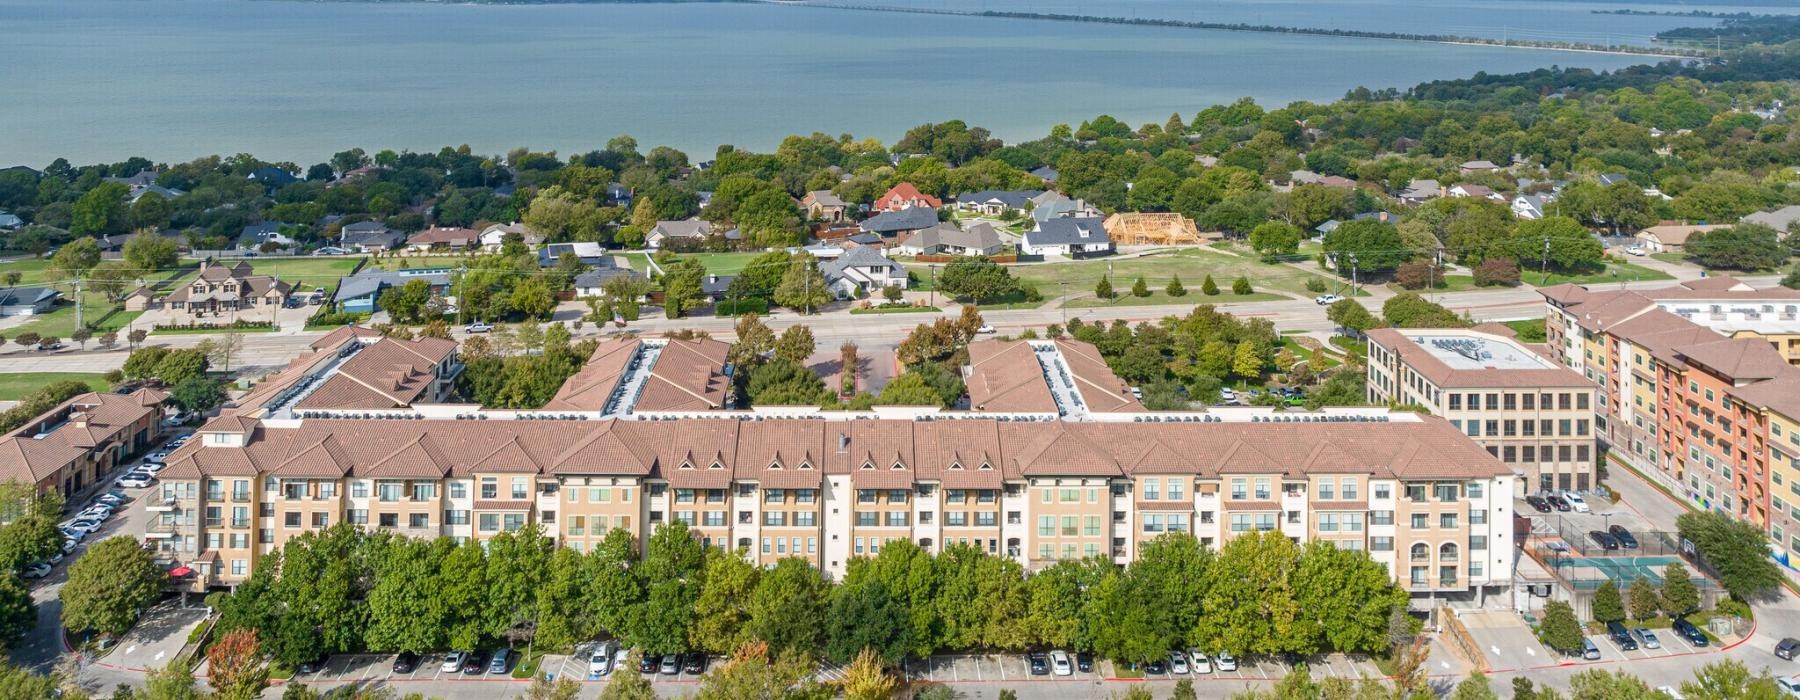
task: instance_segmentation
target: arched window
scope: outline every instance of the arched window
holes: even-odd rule
[[[1439,549],[1439,553],[1440,559],[1453,561],[1458,557],[1458,549],[1456,543],[1446,542]]]
[[[1423,543],[1415,543],[1411,548],[1410,554],[1412,559],[1417,560],[1427,559],[1429,556],[1429,548],[1427,544]]]

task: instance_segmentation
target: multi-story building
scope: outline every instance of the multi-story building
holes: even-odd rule
[[[116,465],[154,445],[161,430],[162,405],[168,394],[154,389],[140,389],[124,396],[116,393],[87,393],[71,398],[0,438],[0,481],[34,485],[39,494],[55,491],[67,496],[97,482]]]
[[[1569,284],[1542,290],[1547,306],[1546,329],[1553,357],[1597,382],[1595,430],[1612,454],[1701,508],[1725,512],[1765,527],[1783,559],[1798,550],[1793,482],[1800,442],[1793,441],[1800,405],[1795,403],[1800,374],[1800,291],[1783,288],[1756,289],[1731,277],[1713,277],[1656,290],[1596,291]]]
[[[1069,342],[1026,345],[1053,405],[1043,412],[952,412],[920,407],[883,407],[863,413],[789,407],[750,410],[654,409],[633,403],[651,382],[672,382],[665,396],[702,396],[723,365],[706,367],[678,341],[642,339],[628,350],[603,346],[593,361],[622,369],[592,372],[579,399],[534,412],[420,403],[403,409],[294,409],[297,396],[282,388],[252,392],[266,399],[232,407],[170,458],[159,488],[166,507],[150,536],[164,540],[165,556],[193,566],[196,586],[234,586],[289,536],[342,522],[414,535],[479,540],[537,523],[563,546],[589,550],[610,531],[623,528],[641,543],[660,525],[681,521],[708,547],[731,548],[765,566],[785,557],[802,557],[829,575],[842,576],[850,560],[904,539],[931,551],[964,543],[1036,568],[1064,559],[1098,556],[1129,562],[1143,542],[1167,532],[1189,532],[1214,547],[1243,532],[1272,531],[1368,552],[1418,595],[1467,596],[1509,584],[1511,568],[1510,524],[1515,472],[1440,418],[1370,408],[1298,413],[1248,407],[1195,412],[1108,411],[1097,395],[1120,380],[1084,359],[1091,346]],[[271,384],[305,385],[279,375]]]
[[[1550,360],[1508,336],[1504,326],[1469,329],[1378,329],[1370,331],[1367,393],[1370,403],[1417,405],[1443,417],[1501,461],[1517,467],[1522,479],[1518,490],[1588,490],[1595,482],[1596,439],[1591,428],[1596,390],[1594,382]]]

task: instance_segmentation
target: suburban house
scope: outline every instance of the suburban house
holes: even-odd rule
[[[1044,255],[1053,254],[1071,257],[1084,257],[1109,254],[1113,249],[1113,244],[1101,219],[1097,217],[1064,217],[1039,222],[1035,228],[1025,234],[1020,245],[1021,252],[1028,255]]]
[[[696,217],[677,221],[658,221],[652,229],[646,233],[645,240],[647,247],[654,249],[662,247],[668,239],[687,239],[697,241],[703,240],[713,235],[713,227],[711,223]]]
[[[267,191],[272,194],[280,188],[300,181],[298,177],[284,170],[271,166],[265,166],[252,171],[245,178],[249,180],[264,185]]]
[[[128,203],[134,204],[145,196],[155,195],[167,200],[172,200],[183,195],[184,191],[165,187],[154,184],[132,186],[127,199]]]
[[[38,495],[57,491],[66,496],[105,479],[112,468],[154,445],[161,428],[161,407],[168,394],[152,389],[141,389],[126,395],[109,392],[87,393],[72,398],[0,438],[0,480],[33,485]]]
[[[433,227],[409,236],[406,241],[407,250],[417,253],[423,253],[435,248],[448,248],[452,250],[463,250],[478,242],[480,234],[472,229],[456,227]]]
[[[1516,218],[1524,220],[1534,220],[1543,218],[1547,207],[1550,201],[1549,197],[1545,195],[1528,195],[1522,194],[1514,197],[1511,203],[1511,209]]]
[[[878,293],[884,287],[898,287],[904,289],[909,282],[906,270],[873,247],[860,246],[846,251],[844,255],[820,263],[820,268],[828,288],[838,299],[848,299],[864,295]]]
[[[603,284],[614,277],[639,278],[638,272],[627,267],[619,267],[609,264],[576,275],[573,284],[577,298],[604,297]]]
[[[1756,212],[1743,217],[1740,221],[1767,226],[1779,232],[1790,233],[1800,230],[1800,226],[1795,225],[1800,222],[1800,205],[1791,205],[1774,210]]]
[[[897,211],[881,213],[862,222],[859,227],[863,232],[878,234],[887,239],[909,236],[925,229],[935,227],[938,223],[937,211],[933,208],[910,208]]]
[[[245,226],[241,229],[237,247],[244,250],[251,251],[260,250],[264,244],[271,243],[282,249],[293,248],[296,243],[295,239],[281,232],[281,223],[269,221]]]
[[[1061,218],[1101,217],[1103,212],[1081,199],[1071,199],[1059,193],[1051,192],[1036,199],[1031,215],[1034,221],[1040,223],[1050,219]]]
[[[876,211],[885,212],[896,212],[910,208],[922,208],[935,209],[943,206],[939,198],[921,193],[912,183],[901,182],[875,200],[871,208]]]
[[[895,250],[904,255],[932,255],[993,256],[1001,251],[1003,243],[999,235],[989,223],[981,222],[966,229],[959,228],[954,222],[945,222],[917,232],[899,242]]]
[[[1616,183],[1623,182],[1629,182],[1628,176],[1620,173],[1604,173],[1597,176],[1598,183],[1602,186],[1609,186]]]
[[[1459,164],[1459,172],[1463,174],[1468,174],[1485,172],[1489,172],[1501,169],[1501,166],[1487,160],[1472,160]]]
[[[842,222],[849,213],[850,206],[830,190],[817,190],[808,192],[801,200],[801,204],[810,219],[833,223]]]
[[[62,293],[46,287],[15,287],[0,288],[0,317],[37,315],[51,311]]]
[[[1290,181],[1289,190],[1294,186],[1305,184],[1314,184],[1329,187],[1345,189],[1355,189],[1357,183],[1350,178],[1334,175],[1324,175],[1308,170],[1296,170],[1290,172]]]
[[[1018,190],[1014,191],[994,190],[986,190],[958,195],[955,199],[955,208],[960,211],[996,216],[1004,215],[1009,210],[1022,211],[1035,206],[1034,198],[1044,193],[1044,190]]]
[[[11,213],[4,210],[0,210],[0,230],[12,230],[22,227],[24,223],[21,218]]]
[[[520,236],[524,244],[529,247],[534,247],[543,243],[543,237],[532,232],[522,223],[515,222],[508,224],[491,224],[482,231],[479,239],[481,247],[487,252],[498,252],[501,248],[509,234],[516,234]]]
[[[1646,250],[1651,253],[1668,252],[1681,252],[1692,234],[1730,227],[1725,225],[1695,225],[1661,224],[1640,230],[1635,237]]]
[[[369,268],[341,280],[334,297],[340,311],[351,313],[372,313],[380,308],[378,304],[381,293],[388,288],[402,285],[413,280],[423,280],[428,283],[434,296],[444,296],[450,287],[451,268],[419,268],[395,270]]]
[[[1404,203],[1416,205],[1443,195],[1443,188],[1437,180],[1431,179],[1415,179],[1410,182],[1406,188],[1396,195]]]
[[[1030,171],[1031,175],[1039,178],[1049,184],[1053,184],[1058,180],[1059,174],[1057,170],[1050,166],[1046,165]]]
[[[389,229],[378,221],[363,221],[344,226],[341,230],[339,247],[348,250],[358,250],[365,253],[378,253],[390,250],[405,242],[406,237],[403,233]]]
[[[1479,198],[1499,202],[1506,202],[1506,198],[1487,186],[1470,183],[1461,183],[1449,187],[1448,196],[1463,198]]]
[[[538,249],[539,267],[552,267],[558,264],[562,255],[573,253],[583,264],[594,267],[614,267],[614,258],[597,242],[570,242],[546,244]]]
[[[1201,233],[1193,220],[1178,213],[1118,212],[1104,219],[1104,228],[1116,243],[1128,245],[1177,245],[1182,244],[1197,245],[1203,242],[1222,238],[1222,234],[1215,231]]]
[[[171,311],[186,311],[193,315],[233,312],[261,307],[279,308],[292,290],[292,285],[270,276],[255,274],[249,262],[241,261],[230,267],[202,260],[198,275],[193,282],[176,289],[163,300]]]

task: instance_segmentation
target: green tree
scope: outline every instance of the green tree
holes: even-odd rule
[[[1232,290],[1235,295],[1249,295],[1254,291],[1250,282],[1247,277],[1240,276],[1233,281],[1232,286]]]
[[[664,296],[663,304],[667,318],[680,318],[692,309],[697,308],[704,303],[701,284],[706,275],[706,270],[702,264],[693,258],[681,258],[664,266],[664,274],[658,279]]]
[[[750,616],[751,597],[757,586],[758,570],[739,552],[714,548],[707,551],[694,622],[690,631],[689,647],[721,655],[730,652],[751,641]]]
[[[1249,234],[1249,242],[1252,248],[1266,259],[1271,259],[1280,255],[1291,255],[1297,252],[1302,236],[1301,231],[1293,225],[1278,221],[1269,221],[1256,226]]]
[[[89,236],[71,241],[58,250],[51,258],[49,270],[50,274],[70,278],[81,277],[100,263],[101,254],[97,241]]]
[[[1602,622],[1622,621],[1625,617],[1625,611],[1619,589],[1613,580],[1607,579],[1596,591],[1592,606],[1592,614],[1595,621]]]
[[[601,700],[655,700],[659,697],[652,684],[638,670],[638,664],[643,650],[633,650],[625,663],[613,672],[608,683],[603,687],[600,696]]]
[[[366,599],[369,610],[369,621],[365,634],[365,644],[372,649],[421,653],[441,648],[445,645],[445,618],[440,593],[447,579],[461,574],[443,570],[447,557],[456,545],[448,539],[429,541],[401,537],[385,539],[374,549],[377,556],[371,558],[374,580]]]
[[[1603,245],[1574,219],[1562,216],[1547,216],[1541,219],[1519,222],[1510,244],[1510,256],[1521,261],[1546,262],[1552,269],[1563,270],[1590,269],[1603,261]]]
[[[1756,598],[1779,586],[1782,578],[1780,570],[1767,555],[1767,538],[1762,529],[1751,522],[1736,519],[1724,513],[1710,511],[1685,513],[1677,518],[1677,528],[1681,537],[1694,543],[1698,552],[1719,574],[1720,583],[1736,599],[1746,601]]]
[[[62,622],[64,627],[78,631],[91,630],[108,634],[123,634],[135,623],[139,614],[160,595],[167,580],[167,573],[156,566],[149,553],[128,537],[114,537],[89,547],[85,554],[69,566],[67,582],[60,592]]]
[[[1601,669],[1591,669],[1577,674],[1570,678],[1570,697],[1576,700],[1620,700],[1658,697],[1644,681],[1624,671],[1609,672]],[[1551,692],[1547,686],[1539,691],[1540,698]]]
[[[1272,654],[1285,650],[1300,612],[1293,587],[1293,573],[1299,562],[1299,553],[1294,543],[1278,531],[1240,535],[1229,540],[1202,578],[1202,587],[1206,590],[1202,607],[1207,613],[1201,616],[1191,639],[1207,648],[1225,650],[1241,656],[1248,654]]]
[[[589,576],[591,572],[580,553],[568,547],[555,547],[550,558],[546,580],[537,593],[536,634],[534,643],[551,648],[565,648],[596,635],[597,624],[585,595],[591,583]]]
[[[123,233],[129,229],[129,214],[125,200],[130,190],[125,184],[114,182],[103,182],[90,189],[70,206],[69,232],[79,236],[93,236]]]
[[[1095,288],[1095,295],[1097,298],[1110,300],[1115,297],[1115,291],[1111,283],[1109,278],[1103,276],[1097,284]]]
[[[1220,294],[1220,289],[1209,273],[1203,280],[1201,291],[1204,295],[1213,296]]]
[[[1379,326],[1380,322],[1359,302],[1352,298],[1344,298],[1333,303],[1327,307],[1327,318],[1339,327],[1361,333]]]
[[[1323,252],[1339,272],[1350,269],[1362,274],[1391,272],[1413,255],[1405,246],[1394,224],[1373,219],[1346,221],[1323,237]]]
[[[1785,264],[1793,252],[1780,242],[1777,232],[1771,228],[1756,224],[1740,224],[1734,227],[1694,233],[1685,247],[1685,254],[1707,268],[1752,271],[1776,269]]]
[[[1628,605],[1632,619],[1641,621],[1648,620],[1657,616],[1660,606],[1660,600],[1654,587],[1646,577],[1637,577],[1628,588]]]
[[[162,669],[152,669],[147,673],[143,694],[144,700],[201,700],[207,696],[199,688],[190,666],[183,661],[172,661]]]
[[[682,522],[678,521],[658,527],[649,539],[641,575],[647,595],[641,604],[635,606],[628,641],[649,654],[668,654],[683,651],[689,641],[701,579],[704,551]]]
[[[1551,648],[1566,654],[1577,654],[1583,648],[1583,637],[1581,627],[1572,609],[1566,602],[1553,600],[1546,603],[1538,632],[1540,639]]]
[[[1363,552],[1342,549],[1322,541],[1313,541],[1303,549],[1293,575],[1293,591],[1300,610],[1288,650],[1308,654],[1327,649],[1345,652],[1379,653],[1390,645],[1388,625],[1393,611],[1405,610],[1407,592],[1394,585],[1384,566]]]
[[[1140,275],[1135,281],[1131,289],[1131,295],[1142,298],[1150,296],[1150,291],[1144,277]]]
[[[37,617],[30,590],[12,569],[0,571],[0,649],[11,648],[35,628]]]
[[[1172,277],[1170,281],[1165,289],[1165,293],[1172,298],[1178,298],[1186,295],[1187,291],[1182,284],[1178,275]]]
[[[944,401],[938,390],[928,384],[921,373],[914,371],[907,371],[888,383],[881,391],[876,400],[877,405],[900,405],[943,406]]]
[[[136,276],[147,276],[149,273],[173,267],[178,261],[179,257],[178,243],[173,239],[147,232],[134,235],[124,243],[122,253],[125,260]]]
[[[786,328],[775,342],[774,351],[776,357],[802,364],[816,351],[816,341],[812,332],[808,326],[797,324]]]
[[[171,211],[170,203],[158,193],[146,193],[130,206],[128,221],[130,229],[156,231],[169,223]]]
[[[1670,562],[1663,571],[1663,581],[1660,592],[1661,605],[1663,612],[1672,618],[1678,616],[1687,614],[1698,609],[1700,604],[1700,596],[1688,570],[1682,562]]]
[[[751,370],[745,393],[753,405],[815,405],[821,401],[826,391],[823,381],[814,373],[801,364],[785,358],[777,357]]]
[[[1498,700],[1498,695],[1494,692],[1488,679],[1478,668],[1470,672],[1469,676],[1459,683],[1449,695],[1449,700]]]
[[[1261,354],[1254,343],[1247,340],[1238,343],[1233,354],[1232,367],[1232,374],[1246,380],[1255,380],[1261,376],[1264,362]]]
[[[781,305],[805,313],[811,313],[830,300],[830,294],[819,266],[814,258],[808,253],[802,251],[794,254],[775,292],[774,300]]]
[[[227,397],[223,382],[203,375],[188,377],[170,389],[170,397],[173,402],[189,411],[208,412],[222,404]]]
[[[421,323],[425,321],[425,313],[433,297],[430,283],[422,279],[412,279],[400,285],[383,290],[378,299],[379,306],[391,315],[395,321],[402,323]]]
[[[1751,671],[1743,662],[1736,660],[1725,660],[1707,664],[1699,669],[1692,680],[1681,684],[1682,696],[1706,700],[1761,700],[1781,697],[1783,692],[1765,666],[1761,673],[1753,675]]]
[[[756,585],[748,598],[749,629],[752,636],[766,642],[775,650],[806,652],[817,647],[821,641],[830,587],[815,568],[802,558],[783,558],[757,578]]]

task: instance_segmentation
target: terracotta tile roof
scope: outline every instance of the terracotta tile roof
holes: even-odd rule
[[[849,437],[842,449],[835,449],[825,457],[828,474],[850,474],[853,487],[883,489],[908,488],[914,483],[917,472],[913,436],[913,426],[911,421],[851,421],[835,424],[830,432],[834,441],[839,434]]]
[[[831,448],[835,451],[842,424],[827,426],[818,421],[782,420],[743,423],[736,428],[736,450],[732,464],[733,479],[741,481],[756,481],[766,488],[818,488],[827,470],[826,441],[830,441]],[[704,460],[710,461],[712,456],[705,456]]]
[[[1042,369],[1028,341],[984,341],[968,345],[970,359],[966,384],[971,408],[990,412],[1057,413],[1057,405],[1044,379]]]
[[[339,327],[312,343],[309,347],[315,351],[338,348],[343,342],[356,338],[379,337],[381,332],[369,328],[351,325]]]
[[[359,350],[335,370],[333,375],[294,406],[300,409],[396,408],[408,406],[424,398],[437,378],[436,367],[455,351],[456,342],[435,338],[405,340],[382,338]]]
[[[913,424],[917,481],[938,481],[945,488],[972,489],[997,489],[1004,485],[998,423],[987,421],[935,421]]]
[[[1728,392],[1745,403],[1754,406],[1775,411],[1792,419],[1800,420],[1800,369],[1789,369],[1776,378],[1747,385],[1729,388]]]
[[[553,397],[543,408],[547,410],[600,411],[624,374],[629,363],[642,345],[641,339],[610,339],[600,342],[584,366],[567,380]]]
[[[1732,381],[1748,381],[1772,379],[1794,370],[1782,355],[1765,340],[1758,338],[1737,338],[1720,340],[1676,347],[1672,352],[1690,365],[1698,364]]]
[[[1130,391],[1130,386],[1116,376],[1106,363],[1096,347],[1083,341],[1065,338],[1056,340],[1055,343],[1067,364],[1083,400],[1092,412],[1142,412],[1146,410]]]
[[[1663,245],[1672,246],[1680,246],[1685,245],[1693,234],[1730,227],[1726,225],[1696,225],[1662,224],[1643,229],[1637,234],[1637,238],[1653,238]]]
[[[715,410],[725,406],[731,387],[730,379],[723,372],[730,345],[718,340],[705,338],[689,340],[670,339],[664,347],[651,368],[651,375],[645,384],[635,406],[635,411],[676,411]]]
[[[0,480],[36,484],[109,441],[130,439],[124,433],[132,423],[159,414],[161,392],[141,390],[130,395],[111,393],[89,393],[75,396],[0,438]]]

